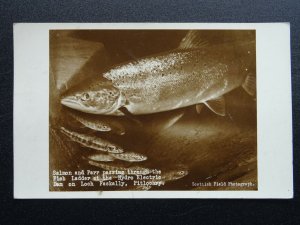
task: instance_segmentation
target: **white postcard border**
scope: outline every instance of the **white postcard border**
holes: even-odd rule
[[[81,23],[19,23],[14,25],[14,198],[21,198],[293,198],[292,133],[291,73],[290,54],[290,27],[289,23],[199,23],[91,23],[87,24]],[[257,103],[258,183],[258,191],[111,191],[93,192],[89,191],[73,192],[49,192],[49,185],[49,42],[49,29],[252,29],[256,29],[257,57]]]

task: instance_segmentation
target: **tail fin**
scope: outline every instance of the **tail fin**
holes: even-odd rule
[[[256,77],[253,73],[249,73],[246,78],[243,84],[242,85],[242,86],[247,93],[252,96],[254,96],[256,93]]]

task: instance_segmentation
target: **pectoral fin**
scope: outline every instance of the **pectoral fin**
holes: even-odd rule
[[[253,73],[249,73],[246,78],[243,84],[242,85],[242,86],[247,93],[252,96],[254,96],[256,93],[256,77]]]
[[[220,96],[220,97],[213,99],[212,99],[208,101],[203,103],[207,106],[207,107],[215,113],[221,116],[225,116],[226,112],[225,111],[225,100],[223,96]]]
[[[138,125],[142,127],[143,125],[141,121],[139,120],[130,112],[128,110],[126,107],[120,107],[122,108],[117,109],[125,115],[125,116]]]

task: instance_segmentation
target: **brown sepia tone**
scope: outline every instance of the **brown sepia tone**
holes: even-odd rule
[[[50,143],[49,147],[50,155],[50,191],[59,191],[145,190],[149,191],[162,190],[257,190],[257,140],[255,79],[256,75],[255,31],[248,30],[99,30],[51,30],[50,35]],[[87,174],[87,170],[109,173],[109,171],[124,171],[123,176],[132,176],[134,180],[127,180],[127,186],[108,185],[97,185],[102,181],[118,182],[118,174],[110,173],[109,178],[97,178],[92,174]],[[79,180],[72,180],[76,171],[85,171],[81,179],[89,178],[86,182],[88,186],[81,185]],[[141,180],[141,185],[133,185],[136,178],[133,171],[141,172],[146,178]],[[152,181],[161,182],[161,185],[150,185]],[[77,183],[69,187],[68,183]]]

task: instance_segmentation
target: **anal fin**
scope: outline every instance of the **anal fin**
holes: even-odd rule
[[[220,97],[212,99],[203,103],[212,111],[217,114],[221,116],[225,116],[226,113],[225,108],[225,100],[223,96],[220,96]]]
[[[200,114],[202,110],[203,106],[203,104],[197,104],[196,106],[196,110],[198,114]]]
[[[254,96],[256,93],[256,77],[253,73],[249,73],[246,78],[243,84],[242,85],[243,88],[249,95]]]

